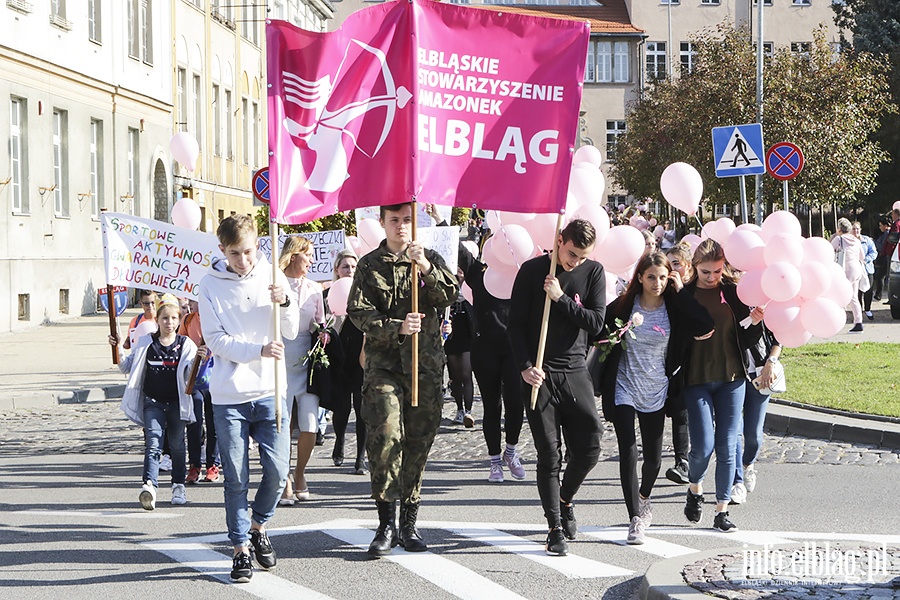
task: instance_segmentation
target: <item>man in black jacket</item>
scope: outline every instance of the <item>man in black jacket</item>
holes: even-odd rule
[[[605,276],[603,266],[587,257],[592,253],[596,239],[594,227],[588,221],[578,219],[569,223],[560,234],[557,247],[558,265],[555,273],[550,273],[550,257],[546,255],[529,260],[522,265],[512,290],[508,331],[512,349],[523,380],[526,412],[538,455],[537,480],[539,493],[549,528],[546,550],[547,554],[565,556],[568,550],[566,539],[575,539],[577,530],[572,501],[580,486],[599,459],[602,429],[585,360],[590,341],[601,334],[605,313]],[[535,366],[546,293],[552,300],[542,369]],[[561,484],[559,476],[562,464],[561,433],[564,433],[570,456]],[[539,389],[535,409],[530,408],[532,386]]]

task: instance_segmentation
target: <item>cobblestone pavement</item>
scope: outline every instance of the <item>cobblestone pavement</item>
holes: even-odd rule
[[[0,453],[5,457],[60,454],[141,453],[143,444],[141,428],[126,420],[119,408],[118,400],[80,404],[62,404],[50,407],[11,410],[0,413]],[[766,435],[759,463],[838,464],[879,465],[894,467],[900,466],[900,451],[855,444],[785,436]],[[469,429],[451,422],[456,410],[452,400],[446,400],[444,407],[444,417],[431,454],[433,460],[483,461],[487,459],[481,427],[481,403],[476,401],[473,412],[477,420],[475,428]],[[601,460],[616,461],[618,454],[612,424],[605,422]],[[535,458],[527,423],[525,423],[519,445],[520,452],[527,461]],[[671,455],[671,439],[667,428],[664,444],[664,465]],[[353,431],[352,420],[349,429]]]
[[[734,600],[816,599],[823,600],[877,600],[900,599],[900,578],[893,575],[900,571],[900,548],[886,545],[881,548],[836,544],[807,543],[803,546],[744,553],[725,554],[686,565],[683,571],[684,580],[692,587],[713,597]]]

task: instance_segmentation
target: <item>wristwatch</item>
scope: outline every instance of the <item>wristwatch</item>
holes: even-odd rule
[[[291,301],[290,297],[286,296],[284,302],[279,305],[283,308],[287,308],[291,305]]]
[[[769,357],[768,356],[767,361],[773,364],[777,364],[779,363],[779,359],[776,357]]]

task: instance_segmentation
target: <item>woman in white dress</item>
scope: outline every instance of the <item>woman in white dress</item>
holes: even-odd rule
[[[844,272],[852,287],[852,293],[850,305],[854,323],[849,332],[857,333],[863,331],[862,316],[862,309],[859,299],[859,288],[860,280],[865,273],[865,252],[859,238],[852,234],[852,227],[850,221],[842,217],[838,222],[838,233],[831,241],[837,256],[842,258]]]

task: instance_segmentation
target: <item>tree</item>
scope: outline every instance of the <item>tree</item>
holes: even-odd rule
[[[785,140],[800,146],[807,160],[803,172],[791,183],[791,199],[813,205],[836,203],[842,206],[873,189],[878,166],[888,155],[867,136],[877,128],[881,116],[896,111],[888,93],[887,62],[881,57],[862,52],[833,54],[821,29],[816,31],[809,53],[800,54],[779,50],[766,59],[764,74],[764,138],[769,143]],[[737,204],[739,178],[716,178],[710,136],[713,127],[756,122],[756,55],[748,30],[725,23],[700,33],[691,40],[696,49],[694,68],[677,78],[657,82],[647,89],[641,98],[629,106],[627,131],[618,140],[612,178],[636,197],[661,198],[659,180],[664,168],[675,161],[691,163],[702,174],[706,204]],[[769,204],[781,202],[781,183],[770,177],[764,177],[764,198]],[[752,178],[747,178],[748,197],[752,197]]]
[[[835,20],[838,26],[853,33],[852,46],[856,51],[876,53],[887,55],[891,65],[890,92],[894,103],[900,102],[900,3],[895,0],[845,0],[832,5],[836,15]],[[885,115],[881,120],[881,126],[872,137],[891,155],[891,161],[881,164],[877,178],[878,185],[872,194],[863,200],[873,212],[885,212],[900,196],[900,120],[894,115]],[[852,45],[845,41],[846,46]]]

